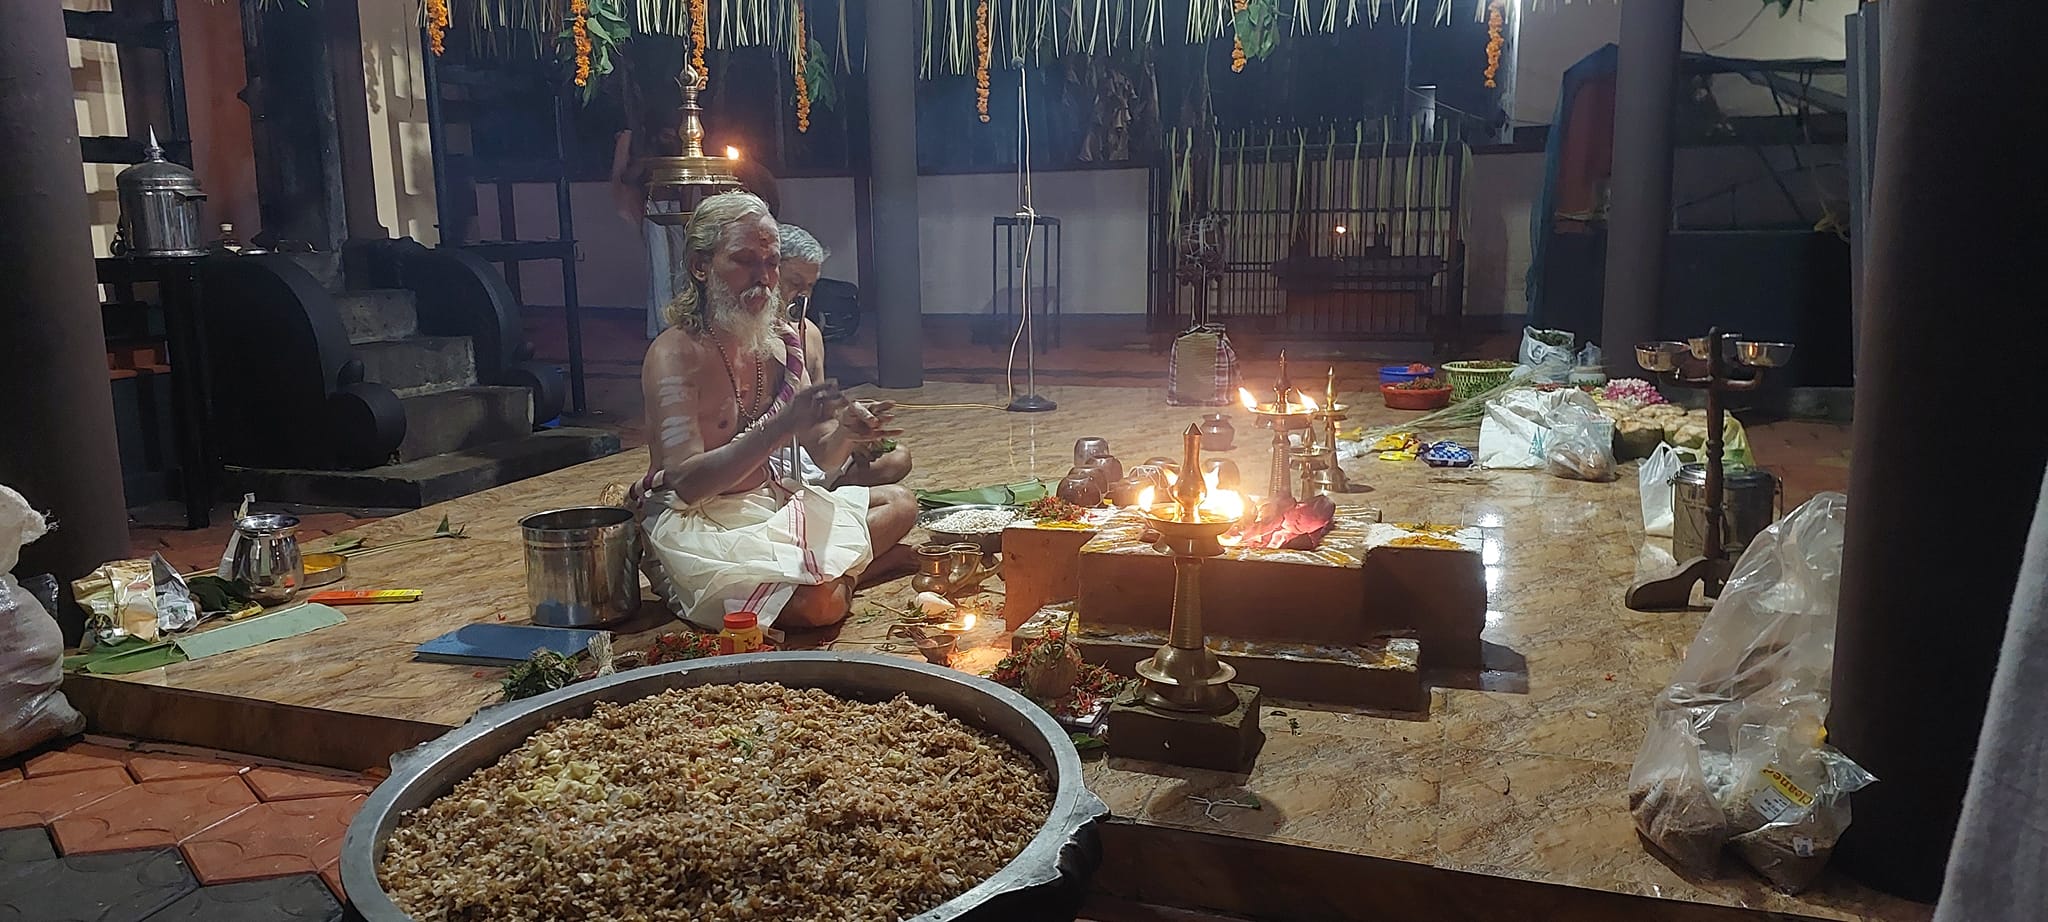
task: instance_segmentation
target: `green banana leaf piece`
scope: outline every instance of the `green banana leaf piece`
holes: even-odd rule
[[[89,653],[64,657],[63,666],[65,672],[81,671],[101,675],[119,675],[147,670],[186,661],[187,657],[168,641],[150,642],[131,637],[119,643],[99,647]]]
[[[1012,484],[987,486],[978,488],[917,492],[920,508],[927,510],[962,504],[1023,505],[1048,496],[1049,492],[1044,483],[1037,481],[1026,481]]]

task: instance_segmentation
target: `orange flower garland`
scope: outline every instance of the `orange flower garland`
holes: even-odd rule
[[[796,100],[797,128],[800,133],[807,133],[810,122],[811,103],[805,72],[806,68],[805,55],[807,40],[804,28],[805,22],[803,5],[797,4],[795,11],[796,37],[792,55]]]
[[[1241,37],[1234,36],[1231,57],[1231,72],[1240,74],[1248,61],[1242,45]],[[1233,0],[1233,14],[1241,14],[1248,10],[1250,0]]]
[[[587,87],[591,74],[591,58],[592,44],[587,28],[588,10],[588,0],[571,0],[571,10],[572,18],[571,29],[574,43],[575,63],[575,85],[579,87]]]
[[[977,51],[976,82],[977,112],[981,122],[986,123],[990,121],[989,106],[991,39],[989,20],[989,6],[987,0],[980,0],[976,12],[975,38]]]
[[[444,54],[444,37],[451,18],[447,0],[425,0],[426,24],[432,53],[437,56]]]
[[[1491,0],[1488,12],[1488,42],[1486,48],[1487,65],[1484,71],[1485,88],[1495,88],[1505,41],[1503,28],[1504,24],[1502,0]]]
[[[707,0],[690,0],[692,58],[690,62],[700,77],[708,79],[708,71],[706,67],[704,54],[708,38],[707,19],[708,15]]]

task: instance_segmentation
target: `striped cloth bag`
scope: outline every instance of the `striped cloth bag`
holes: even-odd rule
[[[1168,404],[1180,406],[1218,406],[1232,403],[1239,385],[1238,359],[1221,324],[1198,324],[1176,338],[1171,351],[1169,365]]]

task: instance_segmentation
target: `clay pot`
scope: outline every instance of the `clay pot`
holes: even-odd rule
[[[1119,507],[1128,507],[1136,504],[1141,493],[1148,487],[1155,489],[1155,498],[1159,487],[1153,475],[1139,473],[1143,468],[1134,468],[1129,475],[1113,484],[1107,492],[1106,497],[1110,503]]]
[[[1092,508],[1101,504],[1105,491],[1097,468],[1072,467],[1058,486],[1055,493],[1061,500],[1085,508]]]
[[[1072,644],[1063,642],[1054,649],[1050,643],[1040,646],[1027,658],[1023,670],[1023,682],[1026,693],[1035,699],[1051,701],[1063,698],[1071,692],[1079,676],[1082,660],[1080,653]]]
[[[1092,459],[1111,456],[1108,442],[1104,439],[1096,437],[1084,437],[1076,441],[1074,448],[1074,466],[1079,467],[1085,466]]]
[[[1124,476],[1124,470],[1119,460],[1112,456],[1100,456],[1078,465],[1078,467],[1097,473],[1099,481],[1105,491],[1109,486]]]
[[[1213,413],[1203,415],[1200,426],[1200,446],[1203,451],[1217,452],[1230,450],[1233,446],[1235,433],[1234,425],[1226,415]]]

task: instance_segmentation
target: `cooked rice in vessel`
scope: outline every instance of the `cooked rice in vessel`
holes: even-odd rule
[[[1029,755],[932,707],[898,698],[865,704],[820,691],[769,684],[735,684],[671,690],[623,705],[599,702],[589,718],[557,720],[426,807],[407,812],[387,843],[379,868],[382,885],[400,907],[418,920],[646,919],[721,922],[728,920],[898,920],[932,909],[996,873],[1036,834],[1050,812],[1049,777]]]

